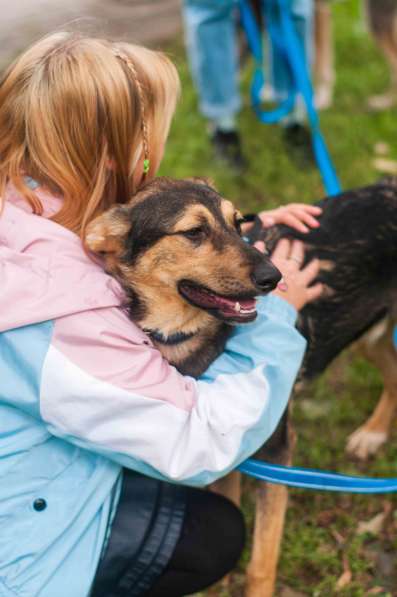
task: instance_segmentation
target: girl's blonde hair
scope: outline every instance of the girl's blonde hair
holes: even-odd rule
[[[149,176],[154,174],[158,167],[179,93],[179,80],[175,67],[164,54],[126,43],[115,43],[65,32],[50,35],[33,45],[12,64],[0,83],[0,197],[4,197],[6,184],[10,181],[29,203],[36,214],[42,214],[43,208],[37,196],[25,185],[24,176],[28,175],[63,198],[62,209],[52,218],[58,223],[80,234],[94,217],[116,202],[126,202],[135,193],[133,172],[143,156],[150,159]]]

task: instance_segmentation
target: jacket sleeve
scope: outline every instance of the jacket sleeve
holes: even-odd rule
[[[271,435],[286,407],[305,348],[305,341],[294,327],[296,312],[288,303],[272,295],[259,300],[257,320],[253,323],[236,328],[223,353],[199,380],[183,376],[167,363],[142,333],[142,341],[129,339],[127,331],[132,323],[116,309],[90,311],[86,317],[70,316],[57,320],[51,344],[43,364],[40,391],[40,413],[51,433],[79,446],[101,454],[126,467],[160,479],[192,485],[205,485],[224,475],[257,450]]]

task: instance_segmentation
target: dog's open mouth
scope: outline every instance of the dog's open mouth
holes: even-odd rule
[[[189,281],[181,281],[178,286],[180,294],[192,304],[198,307],[212,312],[215,316],[228,321],[233,321],[242,323],[252,321],[257,317],[256,304],[256,300],[254,296],[250,297],[245,296],[243,297],[227,297],[216,293],[203,286],[201,286]]]

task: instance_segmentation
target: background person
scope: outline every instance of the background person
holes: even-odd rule
[[[211,142],[218,157],[227,162],[230,167],[238,172],[243,170],[246,165],[237,124],[237,116],[241,106],[241,99],[239,91],[239,59],[237,31],[238,0],[184,0],[183,6],[186,46],[192,75],[199,97],[199,109],[209,122]],[[291,0],[291,12],[297,32],[303,46],[307,64],[312,64],[313,29],[313,0]],[[305,126],[305,109],[299,97],[294,112],[283,121],[286,140],[310,151],[310,136]],[[271,99],[278,102],[284,100],[288,95],[290,83],[290,75],[284,63],[274,54],[271,58]]]

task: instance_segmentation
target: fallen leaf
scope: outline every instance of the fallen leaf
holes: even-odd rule
[[[391,160],[392,159],[380,158],[375,158],[373,161],[373,165],[376,170],[387,174],[393,174],[391,175],[397,174],[397,161]]]
[[[337,591],[338,590],[341,589],[348,585],[351,581],[352,579],[352,575],[351,570],[347,570],[342,573],[342,574],[338,580],[335,587]]]
[[[332,510],[326,510],[319,512],[318,516],[317,517],[317,523],[319,526],[326,527],[328,526],[335,521],[337,515],[335,511],[336,510],[330,509]]]
[[[344,555],[343,558],[343,568],[344,570],[342,574],[339,578],[335,586],[336,590],[342,589],[350,583],[352,579],[352,572],[351,572],[348,559],[346,555]]]
[[[381,512],[368,521],[363,521],[359,523],[357,529],[356,534],[361,535],[359,534],[369,533],[373,535],[378,535],[382,530],[387,516],[387,512]]]
[[[305,595],[303,593],[299,592],[296,591],[287,586],[283,586],[280,591],[279,595],[281,596],[279,597],[305,597]]]
[[[387,143],[382,141],[378,141],[374,146],[374,152],[378,155],[386,155],[388,154],[390,150],[390,145]]]
[[[390,501],[386,500],[383,503],[383,509],[385,513],[386,514],[388,515],[392,513],[393,508],[393,504]]]
[[[331,532],[331,534],[334,538],[338,546],[340,547],[344,545],[346,540],[341,533],[334,529],[332,529]]]

